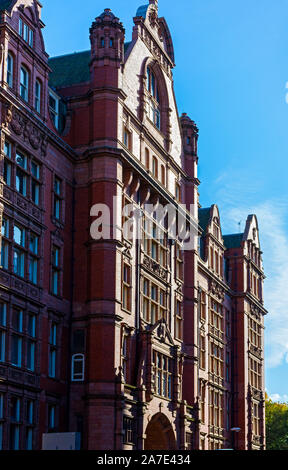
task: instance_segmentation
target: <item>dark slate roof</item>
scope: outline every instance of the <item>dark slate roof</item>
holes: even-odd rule
[[[144,5],[139,7],[136,13],[136,17],[141,17],[146,18],[147,8],[148,10],[149,5]]]
[[[49,65],[52,71],[49,78],[49,85],[55,88],[74,85],[74,84],[86,82],[90,80],[89,61],[90,63],[91,52],[89,49],[88,51],[80,52],[72,54],[55,57],[49,59]]]
[[[241,245],[242,240],[243,242],[244,233],[241,233],[237,234],[227,235],[223,236],[224,244],[227,250],[228,249],[235,248],[239,248]]]
[[[209,222],[210,216],[210,212],[211,208],[200,208],[198,212],[199,224],[204,233],[205,233]]]
[[[10,11],[12,8],[15,2],[15,0],[0,0],[0,11],[4,11],[5,10]]]
[[[90,78],[90,74],[89,65],[91,57],[91,51],[89,50],[87,51],[79,52],[71,54],[55,57],[49,58],[49,65],[52,71],[49,78],[49,85],[54,88],[59,88],[69,86],[86,82],[89,82]],[[124,44],[124,49],[125,53],[130,43],[130,42]]]

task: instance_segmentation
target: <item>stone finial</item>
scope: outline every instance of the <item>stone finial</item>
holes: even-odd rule
[[[155,6],[158,10],[158,0],[149,0],[149,4],[155,5]]]

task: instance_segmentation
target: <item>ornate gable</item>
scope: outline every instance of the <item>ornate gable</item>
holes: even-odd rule
[[[150,332],[154,334],[154,337],[158,339],[158,341],[162,343],[169,344],[170,346],[174,346],[174,342],[167,324],[165,319],[161,319],[155,325],[154,324],[150,330]]]
[[[174,66],[174,50],[170,32],[166,22],[164,18],[158,18],[158,2],[156,1],[150,0],[150,4],[138,8],[134,22],[135,24],[134,33],[141,37],[153,56],[165,71],[170,78],[171,75],[171,70]]]

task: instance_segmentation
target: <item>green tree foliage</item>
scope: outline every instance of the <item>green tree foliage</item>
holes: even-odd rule
[[[266,446],[267,450],[288,450],[288,403],[276,403],[267,397],[266,398]]]

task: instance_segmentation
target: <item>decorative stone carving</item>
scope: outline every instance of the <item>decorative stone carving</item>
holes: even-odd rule
[[[252,304],[250,306],[250,310],[251,314],[255,316],[258,319],[262,318],[261,317],[261,311],[256,305]]]
[[[26,210],[27,210],[27,203],[22,199],[18,197],[17,200],[17,204],[21,209]]]
[[[7,128],[8,126],[12,120],[12,105],[8,105],[7,103],[2,103],[2,122],[3,126]]]
[[[13,194],[5,185],[3,192],[3,194],[6,199],[10,201],[12,201],[12,194]]]
[[[2,120],[4,127],[10,126],[13,131],[19,136],[22,135],[25,142],[29,142],[31,146],[34,150],[38,150],[40,148],[42,157],[46,155],[48,142],[47,136],[42,133],[29,119],[23,117],[20,111],[19,111],[11,105],[4,103],[2,105]]]
[[[262,349],[257,347],[253,345],[250,345],[249,347],[249,351],[255,356],[260,359],[262,358]]]
[[[220,301],[224,301],[225,293],[225,291],[223,287],[219,284],[213,280],[212,279],[210,286],[210,290],[212,294],[220,299]]]
[[[25,124],[24,119],[19,112],[12,108],[12,118],[10,124],[11,127],[14,132],[18,135],[19,135],[23,134],[24,140],[27,140],[26,134],[27,134],[26,130],[24,133],[25,128]]]
[[[168,272],[163,268],[156,262],[150,258],[148,256],[144,255],[143,264],[146,268],[152,272],[152,273],[157,275],[166,282],[168,281]]]

